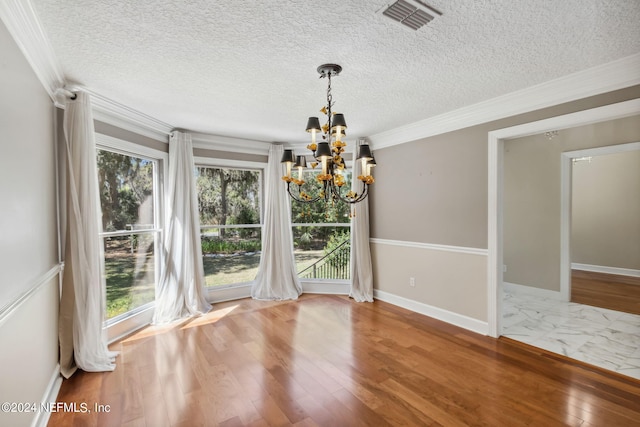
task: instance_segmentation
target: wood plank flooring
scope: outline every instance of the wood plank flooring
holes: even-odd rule
[[[109,412],[53,412],[48,426],[346,426],[580,426],[640,426],[640,382],[504,338],[494,340],[382,302],[356,303],[344,296],[305,294],[298,301],[266,302],[247,299],[216,304],[213,313],[172,327],[149,327],[111,346],[121,352],[114,373],[78,373],[63,383],[58,401],[78,404],[85,402],[91,410],[95,404],[109,405]]]
[[[640,315],[640,278],[576,270],[572,270],[571,297],[572,302]]]

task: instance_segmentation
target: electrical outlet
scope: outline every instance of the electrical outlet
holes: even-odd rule
[[[410,277],[409,280],[409,286],[414,287],[415,287],[415,279],[414,277]]]
[[[507,272],[507,265],[503,265],[503,273],[506,272]]]

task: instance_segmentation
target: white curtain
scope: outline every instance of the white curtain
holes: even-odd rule
[[[115,352],[109,352],[103,330],[103,322],[105,310],[105,289],[102,276],[103,250],[100,235],[101,228],[94,126],[89,96],[82,92],[77,94],[75,100],[66,100],[63,129],[65,137],[66,157],[65,203],[66,215],[65,263],[59,317],[60,362],[62,374],[67,378],[71,376],[77,368],[94,372],[115,370]]]
[[[369,207],[368,198],[356,204],[354,209],[355,215],[351,221],[351,248],[350,263],[351,285],[350,295],[356,302],[373,302],[373,277],[371,257],[369,242]],[[358,146],[365,142],[360,140],[355,145],[354,160],[352,182],[352,190],[355,192],[361,192],[363,184],[357,177],[367,171],[362,171],[360,160],[355,160],[358,152]]]
[[[286,191],[286,185],[281,178],[283,174],[281,160],[284,149],[282,145],[272,144],[270,148],[266,176],[265,208],[264,223],[262,230],[262,250],[259,268],[256,278],[253,284],[251,294],[254,299],[267,300],[278,300],[297,299],[302,290],[297,274],[293,250],[293,244],[290,203],[289,196]]]
[[[195,182],[191,135],[175,130],[170,136],[169,149],[168,188],[166,201],[164,237],[163,241],[164,255],[164,267],[156,289],[156,298],[153,324],[167,323],[178,319],[207,313],[211,308],[205,297],[205,284],[203,267],[198,206]]]

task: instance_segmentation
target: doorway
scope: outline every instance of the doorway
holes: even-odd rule
[[[640,114],[640,98],[624,102],[529,123],[490,132],[488,136],[488,163],[489,168],[488,205],[488,257],[487,272],[488,294],[488,329],[489,335],[497,338],[502,334],[503,256],[503,226],[504,140],[512,139],[542,133],[549,130],[561,130]],[[566,268],[560,280],[566,281],[565,287],[561,288],[562,293],[561,297],[566,301],[570,300],[569,287],[569,278],[570,268]],[[570,261],[568,243],[568,239],[562,241],[561,254],[561,265],[569,266]],[[563,206],[563,212],[569,207]]]
[[[561,190],[562,204],[561,235],[563,256],[568,262],[563,265],[561,287],[572,302],[640,315],[640,273],[638,247],[640,240],[637,235],[640,199],[638,172],[640,168],[640,142],[566,152],[562,154],[562,177]]]

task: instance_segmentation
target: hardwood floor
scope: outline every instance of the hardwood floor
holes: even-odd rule
[[[572,270],[571,295],[571,301],[582,304],[594,306],[635,314],[640,314],[640,278],[575,270]]]
[[[266,302],[248,299],[216,304],[213,313],[172,327],[149,327],[111,346],[121,352],[114,373],[78,373],[63,383],[58,401],[86,405],[93,410],[94,404],[109,405],[109,412],[53,412],[48,426],[188,426],[209,425],[232,426],[454,426],[473,425],[496,426],[637,426],[640,422],[640,382],[504,338],[494,340],[383,302],[356,303],[343,296],[304,294],[298,301]]]

